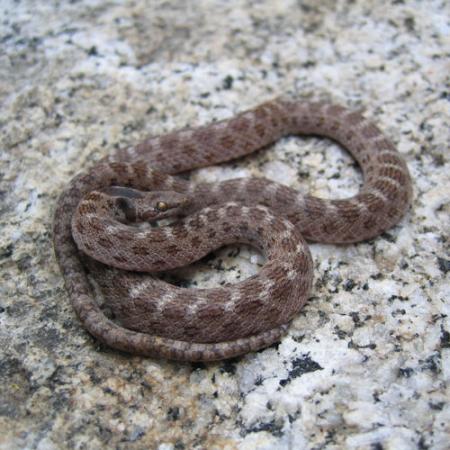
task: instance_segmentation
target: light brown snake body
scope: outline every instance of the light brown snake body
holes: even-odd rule
[[[136,146],[118,151],[86,173],[75,177],[59,199],[54,219],[54,243],[57,256],[73,306],[85,327],[94,336],[111,347],[131,353],[182,360],[219,360],[263,348],[279,340],[308,297],[312,282],[311,256],[304,240],[332,243],[353,243],[374,237],[398,223],[409,206],[412,193],[410,177],[405,163],[389,140],[359,113],[332,104],[295,102],[280,99],[269,102],[229,119],[194,129],[186,129],[149,139]],[[326,200],[300,194],[291,188],[263,178],[241,178],[213,184],[207,183],[194,184],[173,174],[237,158],[268,145],[288,134],[326,136],[338,142],[352,154],[362,169],[364,182],[358,194],[346,200]],[[216,248],[235,242],[248,243],[261,249],[268,260],[259,273],[237,284],[209,289],[185,289],[167,283],[143,271],[156,272],[183,266],[204,256]],[[79,252],[87,254],[88,266],[101,288],[116,321],[107,318],[96,302]],[[158,228],[142,229],[133,224],[173,216],[179,217],[174,224]]]

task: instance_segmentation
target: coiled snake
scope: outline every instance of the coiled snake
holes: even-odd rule
[[[397,223],[408,208],[412,196],[411,180],[405,163],[390,141],[358,112],[352,112],[340,106],[323,103],[308,103],[277,99],[228,119],[194,129],[185,129],[149,139],[106,158],[86,173],[76,176],[59,198],[54,218],[54,247],[72,303],[85,328],[94,336],[111,347],[131,353],[180,360],[219,360],[263,348],[279,340],[308,297],[312,282],[311,256],[304,240],[331,243],[351,243],[373,238]],[[358,194],[346,200],[328,200],[302,195],[291,188],[263,178],[243,178],[214,183],[196,184],[172,175],[192,169],[226,161],[248,154],[289,134],[326,136],[338,142],[350,152],[362,169],[364,182]],[[161,280],[154,273],[189,264],[221,246],[237,242],[247,243],[259,248],[268,259],[258,274],[236,284],[209,289],[190,289],[178,287]],[[98,305],[82,259],[89,266],[114,316],[114,321],[106,316]],[[169,217],[178,218],[174,223],[159,227],[144,227],[139,224]]]

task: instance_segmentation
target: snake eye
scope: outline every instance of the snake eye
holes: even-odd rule
[[[162,201],[160,201],[156,203],[156,209],[161,212],[163,212],[167,211],[169,207],[167,203]]]

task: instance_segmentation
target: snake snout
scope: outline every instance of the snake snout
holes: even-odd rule
[[[140,215],[144,221],[152,221],[184,215],[190,202],[189,198],[182,194],[172,191],[161,191],[159,192],[154,192],[148,193],[144,201],[142,211]]]

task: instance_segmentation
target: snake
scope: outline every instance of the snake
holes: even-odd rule
[[[54,249],[73,308],[87,331],[106,346],[123,352],[155,358],[184,361],[212,361],[230,358],[263,349],[280,341],[311,294],[313,275],[313,264],[307,242],[350,244],[374,238],[397,224],[411,205],[412,183],[406,163],[391,141],[361,113],[333,103],[277,98],[231,117],[194,128],[186,128],[149,138],[135,145],[119,149],[98,161],[92,168],[75,176],[59,197],[54,213],[53,232]],[[364,177],[357,195],[344,199],[326,199],[304,194],[283,184],[261,177],[245,177],[216,182],[194,182],[184,173],[194,169],[233,160],[270,145],[288,135],[309,135],[328,138],[340,144],[357,162]],[[164,279],[161,274],[197,261],[216,249],[234,243],[250,244],[264,255],[265,261],[258,273],[241,281],[206,289],[179,286]],[[102,296],[104,304],[100,305],[98,295]]]

